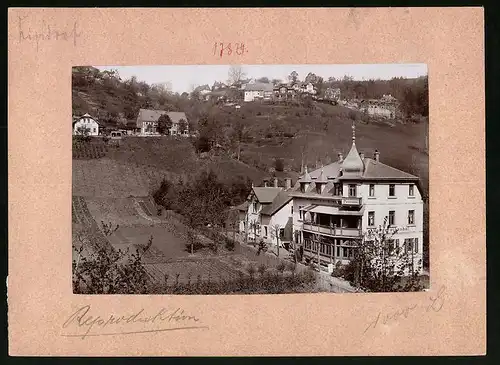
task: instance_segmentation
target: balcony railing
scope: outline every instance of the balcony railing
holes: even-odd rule
[[[334,236],[351,237],[361,237],[362,233],[361,229],[355,228],[345,228],[325,226],[312,223],[303,223],[303,230],[306,231]]]

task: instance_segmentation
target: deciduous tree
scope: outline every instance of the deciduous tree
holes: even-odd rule
[[[169,115],[167,114],[163,114],[159,117],[158,122],[157,130],[160,134],[165,135],[169,135],[171,129],[173,125],[173,123]]]

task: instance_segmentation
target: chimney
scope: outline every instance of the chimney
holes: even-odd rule
[[[339,152],[338,155],[339,162],[342,162],[343,160],[343,156],[342,152]]]
[[[360,155],[361,160],[364,162],[365,155],[364,152],[361,152]]]
[[[274,181],[274,187],[277,188],[278,186],[278,178],[275,177],[273,181]]]
[[[291,189],[292,181],[292,179],[287,177],[286,179],[285,177],[285,189],[287,190]]]
[[[374,155],[375,161],[379,162],[377,161],[379,161],[380,154],[378,150],[375,150],[375,154]]]

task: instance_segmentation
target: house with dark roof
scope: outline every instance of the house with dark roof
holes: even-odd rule
[[[412,256],[416,268],[423,257],[423,200],[418,177],[383,163],[380,158],[380,152],[376,149],[372,158],[366,157],[364,153],[359,153],[355,141],[355,133],[353,124],[352,146],[346,158],[341,152],[337,161],[310,172],[306,168],[304,173],[288,193],[293,199],[293,224],[294,240],[305,260],[312,260],[331,271],[337,262],[347,264],[354,256],[357,249],[367,238],[367,231],[386,225],[390,233],[389,242],[393,248]]]
[[[189,136],[189,133],[186,114],[183,112],[171,112],[160,110],[140,109],[136,122],[136,129],[140,131],[141,136],[159,136],[158,127],[158,121],[160,117],[165,114],[169,116],[172,123],[169,133],[171,135],[180,135],[185,137]],[[180,127],[182,123],[185,123],[185,128],[184,130]]]
[[[287,177],[284,187],[279,187],[277,179],[275,177],[273,186],[267,186],[267,182],[264,187],[253,187],[246,201],[238,207],[240,218],[240,225],[239,229],[241,234],[246,235],[247,239],[251,241],[263,241],[273,246],[279,245],[286,246],[292,241],[292,231],[293,222],[292,218],[293,210],[293,205],[292,198],[287,192],[292,188],[291,179]]]

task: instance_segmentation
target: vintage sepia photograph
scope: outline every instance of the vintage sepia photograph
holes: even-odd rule
[[[429,289],[429,156],[428,152],[429,104],[427,64],[274,65],[254,65],[76,66],[72,68],[72,277],[74,294],[188,294],[205,295],[248,294],[395,292],[425,291]]]

